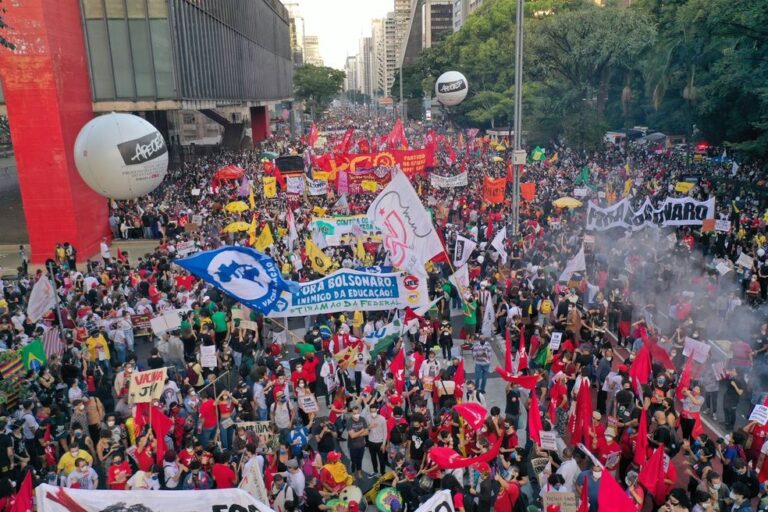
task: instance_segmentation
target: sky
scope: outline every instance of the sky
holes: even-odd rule
[[[305,23],[305,31],[307,35],[315,35],[319,36],[320,51],[325,65],[339,69],[343,69],[347,57],[358,54],[359,39],[363,36],[369,36],[371,31],[371,20],[385,17],[387,13],[394,10],[394,0],[298,0]]]

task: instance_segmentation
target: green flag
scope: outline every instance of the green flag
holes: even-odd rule
[[[533,161],[540,161],[545,159],[545,150],[538,146],[531,152],[531,157]]]
[[[595,190],[597,187],[591,183],[590,178],[590,171],[589,167],[585,165],[582,169],[580,175],[576,179],[574,183],[576,185],[583,185],[590,188],[590,189]]]
[[[376,357],[379,353],[387,351],[395,344],[400,337],[402,332],[402,324],[399,319],[395,319],[381,329],[370,334],[366,339],[375,343],[370,352],[371,357]]]
[[[47,359],[43,344],[40,339],[36,339],[21,349],[20,353],[24,367],[28,370],[33,369],[37,369],[46,364]]]
[[[297,343],[296,346],[296,351],[300,353],[302,355],[312,352],[312,353],[316,352],[316,350],[313,344],[307,343]]]

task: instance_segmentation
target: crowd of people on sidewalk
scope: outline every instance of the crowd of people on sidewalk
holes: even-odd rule
[[[483,178],[506,178],[516,170],[507,165],[505,143],[465,131],[438,129],[411,122],[404,127],[410,148],[435,144],[435,164],[426,174],[410,176],[445,243],[446,257],[426,264],[425,275],[434,307],[420,316],[410,311],[344,311],[304,317],[296,325],[263,317],[173,263],[180,255],[232,245],[251,246],[254,232],[275,234],[265,253],[275,259],[284,278],[302,283],[343,268],[391,267],[390,255],[380,240],[357,233],[323,249],[331,264],[319,266],[308,259],[305,240],[318,240],[311,221],[319,216],[364,214],[376,193],[309,195],[265,197],[260,182],[276,171],[264,154],[330,153],[349,127],[354,129],[353,154],[363,142],[383,148],[393,121],[352,109],[331,110],[317,128],[328,133],[325,143],[308,148],[308,138],[272,137],[258,149],[210,155],[170,172],[162,187],[143,199],[111,203],[112,245],[105,239],[98,258],[84,263],[64,240],[45,268],[4,280],[0,302],[0,493],[6,505],[28,473],[37,482],[89,490],[195,490],[235,488],[253,470],[263,478],[264,497],[275,511],[415,510],[438,490],[449,490],[456,512],[559,510],[555,493],[568,493],[583,512],[601,512],[607,499],[641,510],[735,512],[768,511],[768,427],[750,416],[753,406],[768,403],[762,378],[768,365],[766,197],[761,166],[691,160],[667,148],[608,145],[590,153],[557,146],[525,167],[520,181],[535,184],[535,196],[521,202],[518,234],[511,224],[511,179],[501,204],[484,201]],[[727,228],[677,227],[585,231],[587,202],[607,206],[625,198],[636,204],[686,196],[701,200],[715,197],[718,220],[728,221]],[[127,391],[133,373],[167,367],[159,399],[136,405]],[[27,314],[31,289],[44,278],[54,282],[59,306],[34,320]],[[3,365],[37,339],[46,347],[42,364],[26,364],[12,388]],[[471,285],[462,293],[451,281],[457,243],[467,239],[478,244],[466,262]],[[181,312],[178,327],[154,335],[146,319],[173,311]],[[246,179],[211,187],[212,173],[228,164],[243,168]],[[120,240],[129,238],[157,239],[157,247],[148,254],[128,254]],[[404,326],[400,337],[381,350],[375,335],[396,319]],[[448,176],[469,173],[466,186],[436,188],[429,174]],[[573,195],[575,186],[587,189],[583,207],[557,208],[555,199]],[[250,211],[231,213],[224,206],[251,194],[254,205]],[[227,232],[223,228],[238,220],[255,225],[255,230]],[[489,378],[505,381],[503,396],[489,392]],[[405,354],[404,378],[391,365],[398,354]],[[392,501],[378,503],[375,495],[390,487]],[[491,243],[502,227],[508,229],[502,247]],[[215,362],[203,361],[204,347],[215,347]],[[293,214],[298,242],[290,240],[289,211]],[[581,253],[585,266],[564,273]],[[339,357],[354,348],[354,361]]]

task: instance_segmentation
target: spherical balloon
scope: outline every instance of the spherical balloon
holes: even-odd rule
[[[131,199],[143,196],[151,192],[161,183],[167,172],[168,162],[168,149],[162,134],[151,124],[142,118],[134,115],[121,113],[112,113],[94,118],[81,129],[75,142],[74,152],[76,166],[81,177],[92,189],[101,195],[114,199]]]
[[[449,71],[442,74],[437,80],[435,84],[435,90],[438,101],[445,106],[454,106],[459,104],[466,98],[468,91],[468,82],[464,75],[456,71]]]
[[[761,248],[762,249],[758,249],[757,254],[758,257],[761,258],[765,255],[765,250]]]

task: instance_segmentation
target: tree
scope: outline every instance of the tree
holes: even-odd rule
[[[296,69],[294,75],[294,94],[297,99],[303,101],[310,110],[314,119],[315,112],[325,110],[333,99],[340,93],[345,77],[345,72],[328,67],[307,64]]]
[[[4,16],[7,11],[6,7],[0,7],[0,46],[15,50],[15,46],[10,40],[6,39],[2,33],[6,31],[10,27],[6,24],[4,20]],[[3,0],[0,0],[1,4]]]

